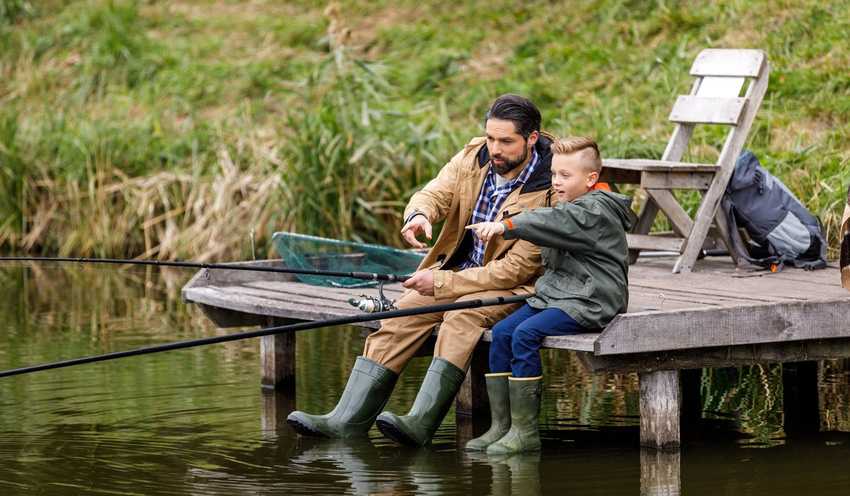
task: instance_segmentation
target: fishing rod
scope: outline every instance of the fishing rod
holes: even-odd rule
[[[432,313],[516,303],[521,303],[534,294],[527,294],[483,299],[478,299],[373,313],[279,326],[270,327],[252,331],[170,343],[73,359],[0,371],[0,378],[36,372],[128,357],[188,348],[290,332],[326,327],[359,323],[370,321]]]
[[[308,275],[332,277],[344,277],[384,282],[404,282],[411,276],[403,276],[392,274],[385,274],[362,272],[329,271],[325,270],[283,267],[271,267],[243,266],[214,263],[207,263],[180,261],[165,261],[137,259],[88,258],[82,257],[47,257],[25,256],[0,257],[0,262],[16,261],[23,262],[69,262],[99,264],[134,265],[145,265],[165,267],[195,268],[250,271]]]

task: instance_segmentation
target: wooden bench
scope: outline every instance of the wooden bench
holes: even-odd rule
[[[648,196],[628,241],[634,261],[642,250],[659,250],[679,253],[672,272],[691,272],[704,247],[730,247],[727,222],[718,207],[734,169],[735,162],[742,150],[768,85],[769,65],[765,53],[760,50],[720,49],[705,49],[697,56],[690,70],[695,79],[689,94],[677,98],[668,117],[675,127],[660,160],[607,158],[603,160],[602,180],[616,185],[626,183],[639,184]],[[682,162],[696,126],[700,124],[721,125],[730,127],[715,164]],[[674,194],[674,190],[698,190],[703,198],[692,220]],[[673,236],[650,234],[658,212],[666,216],[673,230]],[[741,93],[748,80],[750,85]]]

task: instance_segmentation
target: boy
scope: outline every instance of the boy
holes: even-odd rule
[[[603,327],[617,314],[626,310],[628,301],[628,252],[626,233],[633,221],[629,198],[612,192],[604,183],[598,183],[602,163],[597,145],[591,138],[570,138],[552,143],[552,186],[557,202],[556,206],[530,210],[499,222],[487,222],[467,226],[486,242],[496,236],[528,240],[540,246],[545,271],[535,284],[536,296],[529,299],[526,304],[494,326],[490,354],[490,372],[486,378],[492,414],[491,427],[484,435],[469,442],[466,449],[485,450],[490,454],[501,454],[540,449],[538,418],[543,373],[538,350],[545,336],[590,332]]]

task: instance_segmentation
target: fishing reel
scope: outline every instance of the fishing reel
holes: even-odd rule
[[[394,300],[387,299],[383,292],[383,282],[378,284],[378,296],[361,295],[356,298],[349,298],[348,303],[366,313],[372,313],[388,311],[396,309]]]

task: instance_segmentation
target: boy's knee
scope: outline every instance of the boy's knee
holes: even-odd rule
[[[511,338],[512,330],[508,325],[502,325],[504,322],[499,322],[491,329],[492,335],[492,342],[510,342]]]

